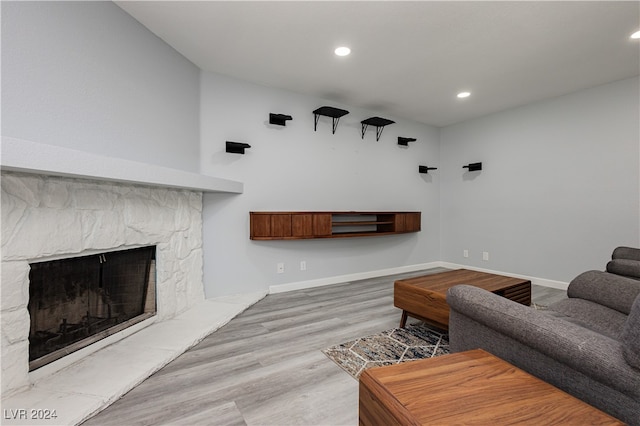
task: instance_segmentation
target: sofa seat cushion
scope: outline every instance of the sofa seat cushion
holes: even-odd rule
[[[628,316],[618,311],[596,303],[587,300],[576,298],[567,298],[549,306],[550,311],[549,314],[558,313],[567,317],[563,319],[581,326],[619,341],[621,331],[627,319]]]

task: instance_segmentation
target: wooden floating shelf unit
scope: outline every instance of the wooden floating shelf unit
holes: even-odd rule
[[[250,240],[285,240],[331,238],[341,238],[389,235],[416,232],[421,231],[421,212],[361,212],[350,211],[346,212],[250,212]]]

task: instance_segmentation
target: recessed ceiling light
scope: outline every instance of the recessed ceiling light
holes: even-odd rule
[[[351,50],[350,48],[342,46],[335,49],[335,51],[334,51],[337,56],[346,56],[350,54]]]
[[[637,31],[633,33],[630,37],[632,39],[640,39],[640,31]]]
[[[470,96],[471,94],[470,92],[464,91],[457,94],[458,99],[459,98],[466,98]]]

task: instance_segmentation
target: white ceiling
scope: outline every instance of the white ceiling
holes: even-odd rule
[[[640,74],[640,41],[628,37],[640,28],[640,1],[555,2],[551,1],[526,2],[388,1],[116,1],[119,6],[202,69],[265,85],[323,98],[329,101],[372,110],[382,116],[402,117],[437,126],[444,126],[525,104]],[[333,49],[341,44],[351,47],[352,55],[342,58],[334,56]],[[461,90],[472,91],[471,97],[461,101],[454,96]]]

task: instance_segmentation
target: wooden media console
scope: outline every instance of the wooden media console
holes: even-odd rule
[[[421,212],[341,212],[336,211],[332,212],[250,212],[250,240],[288,240],[326,238],[340,238],[389,235],[416,232],[421,231]]]

